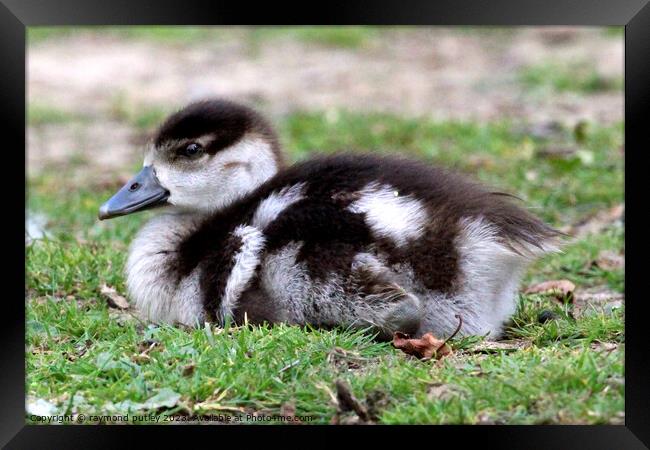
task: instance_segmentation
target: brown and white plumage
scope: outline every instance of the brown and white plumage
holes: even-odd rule
[[[496,338],[515,309],[517,285],[527,265],[537,257],[556,249],[558,233],[505,197],[447,171],[404,158],[354,154],[320,156],[285,168],[277,139],[266,121],[247,107],[215,99],[190,105],[166,120],[145,156],[145,168],[152,168],[163,195],[156,197],[157,205],[166,198],[167,206],[142,229],[132,243],[126,270],[130,297],[141,311],[152,320],[193,324],[209,320],[220,322],[229,316],[239,323],[246,317],[252,322],[283,322],[328,327],[338,326],[371,327],[387,338],[396,330],[418,335],[430,330],[439,336],[449,335],[457,325],[456,313],[463,317],[463,334],[487,334]],[[118,216],[106,206],[102,217]]]

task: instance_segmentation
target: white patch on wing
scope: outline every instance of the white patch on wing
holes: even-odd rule
[[[242,244],[238,252],[234,257],[235,262],[227,281],[220,307],[219,315],[222,320],[227,316],[231,316],[243,291],[246,289],[254,274],[260,262],[260,253],[265,244],[265,237],[258,228],[240,225],[232,233],[242,240]]]
[[[260,229],[264,229],[277,218],[280,213],[290,206],[303,198],[304,186],[305,182],[288,187],[284,187],[278,192],[274,192],[262,201],[255,212],[251,225]]]
[[[399,246],[403,246],[409,241],[419,238],[422,234],[428,219],[426,209],[420,200],[407,196],[403,196],[393,187],[374,182],[367,185],[361,192],[362,196],[347,207],[352,213],[363,213],[367,224],[377,236],[390,238]]]

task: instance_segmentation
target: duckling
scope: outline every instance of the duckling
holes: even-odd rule
[[[208,321],[216,323],[283,323],[329,328],[338,326],[373,330],[380,339],[389,339],[397,330],[417,337],[429,331],[440,337],[452,335],[462,317],[461,334],[498,338],[516,306],[518,284],[530,261],[558,249],[560,233],[518,206],[510,198],[443,169],[402,157],[343,153],[316,157],[287,167],[276,133],[262,116],[247,106],[221,99],[194,102],[167,118],[145,150],[143,169],[98,210],[102,220],[156,207],[160,211],[142,227],[131,244],[125,270],[128,295],[135,307],[151,321],[196,325]]]

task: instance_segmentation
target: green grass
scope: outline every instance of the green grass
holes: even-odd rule
[[[554,62],[545,62],[525,67],[519,72],[519,80],[526,88],[549,89],[558,92],[574,92],[586,94],[609,91],[623,91],[623,77],[608,77],[599,73],[593,65],[581,62],[562,63]]]
[[[205,26],[80,26],[76,27],[62,26],[50,27],[40,26],[28,27],[28,40],[31,45],[54,40],[59,40],[77,36],[100,36],[160,42],[170,45],[178,43],[189,44],[199,41],[205,41],[222,37],[224,28]]]
[[[262,27],[251,30],[255,37],[261,39],[286,38],[295,40],[310,44],[315,44],[327,47],[356,49],[366,45],[384,29],[383,27],[357,26],[317,26],[315,27]]]
[[[169,45],[189,45],[201,42],[228,40],[235,38],[242,38],[254,47],[263,41],[277,39],[292,39],[309,44],[314,44],[327,47],[355,49],[366,45],[385,28],[381,27],[357,26],[327,26],[305,27],[270,26],[258,27],[226,27],[204,26],[86,26],[82,27],[28,27],[28,39],[31,45],[48,41],[65,39],[76,36],[98,36],[157,42]]]
[[[39,126],[47,124],[62,124],[74,121],[84,120],[84,117],[62,110],[52,106],[43,104],[36,102],[32,102],[28,105],[27,112],[27,118],[29,126]]]
[[[568,129],[564,135],[551,141],[530,138],[527,134],[515,131],[517,127],[510,123],[442,122],[414,119],[406,119],[386,114],[359,115],[342,111],[325,114],[295,114],[281,124],[287,147],[291,148],[296,159],[306,158],[315,149],[325,152],[341,150],[375,151],[388,153],[397,151],[470,174],[495,187],[514,193],[527,201],[539,215],[553,223],[573,223],[587,212],[622,201],[623,170],[621,156],[617,152],[621,145],[623,130],[621,125],[604,128],[599,127],[589,130],[585,143],[577,144]],[[539,156],[540,151],[548,146],[565,146],[577,150],[574,155],[559,159]],[[586,164],[581,160],[579,151],[586,152],[591,160]]]
[[[603,32],[606,36],[614,38],[624,38],[625,34],[625,27],[623,26],[608,26],[603,29]]]
[[[151,212],[99,223],[96,219],[97,208],[118,186],[96,185],[90,176],[84,185],[72,184],[66,173],[59,171],[30,178],[28,208],[46,216],[50,238],[36,241],[27,247],[27,395],[50,402],[57,413],[109,414],[155,412],[168,414],[241,413],[278,414],[286,403],[295,404],[296,414],[312,416],[314,423],[329,423],[337,412],[330,396],[337,380],[346,380],[357,398],[369,405],[378,423],[620,423],[624,402],[624,309],[572,317],[571,307],[541,295],[524,295],[505,337],[530,342],[528,347],[513,351],[477,352],[480,338],[453,339],[454,355],[439,362],[420,362],[361,332],[312,330],[289,326],[186,329],[151,325],[109,308],[99,291],[104,283],[124,293],[123,268],[129,241]],[[340,111],[290,115],[278,124],[282,140],[294,161],[308,157],[314,150],[397,151],[458,170],[526,199],[526,204],[556,227],[573,223],[622,201],[622,126],[590,126],[577,144],[570,129],[545,139],[532,138],[512,123],[441,122],[379,114],[356,114]],[[566,246],[564,253],[545,258],[529,269],[525,283],[567,277],[581,288],[604,285],[615,291],[623,291],[624,270],[603,270],[590,264],[602,250],[622,251],[624,244],[623,230],[613,227]],[[583,159],[575,154],[559,158],[540,156],[539,150],[554,145],[570,146],[591,156]],[[538,321],[540,311],[553,311],[558,318],[543,324]],[[126,112],[123,119],[137,127],[136,112]],[[599,343],[617,344],[614,350],[603,351]],[[142,128],[152,127],[153,119],[142,119]],[[84,170],[83,164],[68,168],[70,172]],[[141,352],[153,343],[157,344],[144,357]]]
[[[126,95],[120,92],[114,95],[111,100],[108,113],[112,119],[123,122],[141,131],[151,130],[161,123],[167,115],[173,112],[172,110],[154,106],[142,106],[136,105],[129,101]]]
[[[110,119],[124,123],[140,131],[148,131],[153,129],[169,114],[174,111],[171,109],[165,109],[155,106],[139,106],[127,101],[124,95],[120,94],[116,94],[113,98],[106,112]],[[42,104],[38,102],[29,102],[27,109],[27,124],[35,128],[47,125],[64,125],[72,123],[89,122],[97,119],[91,115],[83,115],[67,111],[48,105]]]

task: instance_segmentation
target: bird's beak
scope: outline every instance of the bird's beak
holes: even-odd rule
[[[166,204],[170,194],[165,188],[161,186],[155,174],[152,166],[145,166],[135,177],[130,180],[112,197],[100,207],[98,217],[102,220],[124,215]]]

